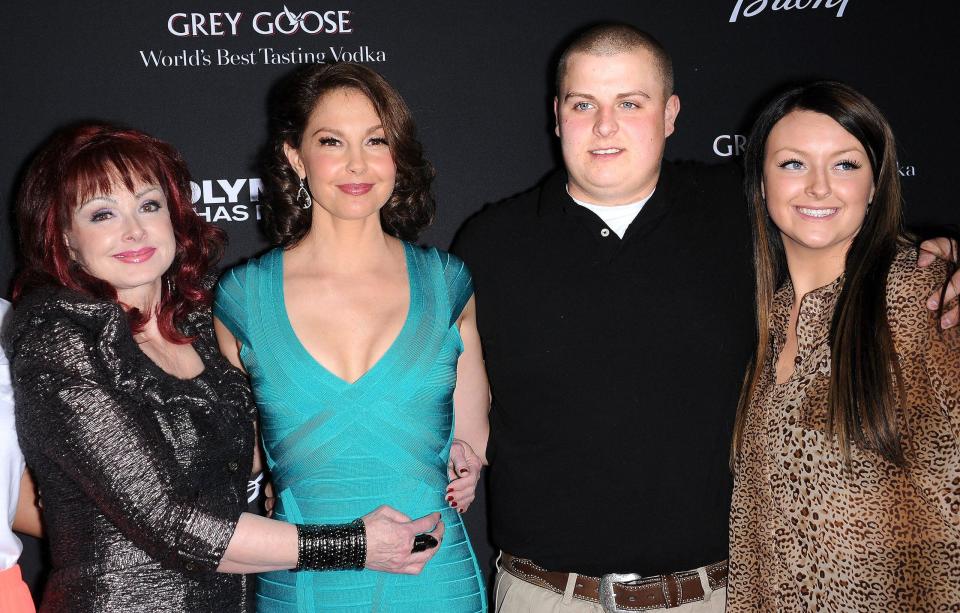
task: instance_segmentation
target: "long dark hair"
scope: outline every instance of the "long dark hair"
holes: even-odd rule
[[[159,331],[169,341],[182,344],[193,340],[178,330],[178,325],[192,312],[209,305],[212,295],[203,283],[203,277],[221,255],[226,233],[202,220],[192,208],[188,170],[180,154],[169,144],[139,131],[108,124],[86,123],[68,127],[57,132],[33,159],[20,186],[16,211],[22,265],[15,280],[13,292],[14,302],[33,288],[46,285],[66,287],[95,298],[118,300],[116,289],[108,283],[87,273],[71,257],[62,235],[70,228],[72,213],[80,203],[93,196],[109,193],[118,181],[132,191],[136,181],[159,184],[166,197],[176,244],[175,260],[164,274],[160,300],[156,314]],[[133,333],[141,331],[153,314],[128,308],[127,313]]]
[[[753,363],[748,369],[737,412],[731,456],[733,466],[742,441],[747,412],[769,358],[769,326],[774,294],[788,276],[781,234],[768,215],[762,191],[764,157],[767,139],[774,126],[786,115],[797,110],[812,111],[832,118],[859,141],[866,151],[873,174],[874,196],[867,214],[846,255],[843,287],[838,297],[829,332],[831,364],[827,414],[827,435],[838,439],[843,460],[849,466],[851,445],[872,449],[896,465],[903,465],[904,458],[897,421],[897,407],[904,397],[903,384],[886,311],[886,285],[888,272],[900,245],[913,242],[903,229],[901,189],[897,169],[894,137],[888,121],[872,102],[845,83],[821,81],[786,90],[765,107],[753,126],[744,156],[745,190],[752,217],[754,259],[756,270],[756,298],[758,342]]]
[[[264,212],[264,230],[273,245],[289,248],[297,244],[309,232],[313,207],[305,210],[298,206],[296,198],[299,187],[299,177],[289,163],[284,150],[284,145],[299,149],[310,116],[320,99],[329,92],[345,89],[358,91],[369,99],[383,125],[386,138],[396,169],[396,180],[393,193],[380,211],[381,225],[386,233],[411,242],[434,220],[435,202],[431,191],[434,169],[424,158],[410,111],[400,95],[381,75],[363,65],[348,63],[310,65],[298,69],[283,80],[272,95],[270,114],[270,138],[265,157],[266,194]]]

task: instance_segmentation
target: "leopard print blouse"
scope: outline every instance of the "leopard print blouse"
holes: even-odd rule
[[[776,293],[771,327],[772,349],[763,378],[749,408],[742,447],[736,466],[730,523],[731,537],[728,612],[960,611],[960,328],[939,332],[934,315],[926,310],[924,300],[946,278],[944,263],[917,270],[915,249],[901,248],[888,275],[887,312],[903,376],[907,400],[898,417],[907,466],[898,468],[876,453],[853,446],[851,471],[844,470],[837,442],[825,437],[826,409],[830,370],[829,325],[843,277],[803,297],[797,326],[798,355],[794,374],[783,385],[775,382],[775,360],[783,346],[793,300],[793,289],[789,283]]]

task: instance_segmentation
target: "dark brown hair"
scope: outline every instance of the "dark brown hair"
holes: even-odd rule
[[[264,212],[264,227],[268,238],[274,245],[290,248],[303,239],[310,229],[313,208],[301,209],[296,200],[300,178],[289,163],[283,145],[300,148],[309,117],[322,97],[333,91],[345,89],[358,91],[369,99],[383,125],[387,143],[396,166],[396,183],[392,194],[380,211],[381,224],[385,232],[400,239],[412,241],[433,221],[435,206],[431,188],[435,170],[424,158],[410,111],[398,92],[378,73],[362,65],[349,63],[310,65],[294,72],[281,82],[271,101],[270,136],[265,162],[266,194]]]
[[[903,384],[886,311],[886,285],[888,272],[900,245],[914,242],[903,228],[901,189],[897,169],[895,140],[888,121],[872,102],[849,86],[839,82],[821,81],[785,90],[764,108],[753,126],[745,152],[745,190],[752,217],[754,258],[757,278],[756,293],[758,342],[753,363],[748,370],[737,413],[731,457],[733,464],[742,441],[747,412],[769,358],[769,326],[774,294],[788,276],[781,234],[768,215],[762,189],[766,141],[773,127],[786,115],[797,110],[811,111],[829,116],[859,141],[866,151],[873,174],[875,192],[867,214],[846,255],[843,287],[838,297],[829,332],[831,364],[827,414],[827,435],[838,439],[843,459],[849,466],[851,445],[872,449],[898,466],[905,463],[897,423],[897,407],[903,400]]]
[[[611,56],[639,49],[646,50],[653,55],[664,86],[665,99],[670,97],[674,90],[674,72],[671,56],[660,42],[650,34],[631,25],[618,23],[607,23],[593,26],[581,33],[564,49],[558,61],[556,72],[556,88],[558,96],[562,96],[561,86],[570,56],[577,53],[599,56]]]
[[[74,210],[80,203],[98,195],[109,194],[119,183],[132,191],[137,181],[159,184],[166,197],[176,244],[175,260],[163,276],[161,296],[156,316],[160,333],[168,340],[182,344],[192,340],[177,329],[187,315],[210,304],[212,294],[202,283],[203,277],[220,256],[225,239],[225,232],[201,219],[192,208],[189,174],[181,155],[169,144],[138,131],[107,124],[81,124],[57,131],[32,161],[20,187],[16,211],[22,265],[15,280],[13,294],[14,302],[33,288],[46,285],[66,287],[95,298],[117,300],[117,292],[112,285],[85,272],[71,257],[63,236],[70,227]],[[139,332],[153,314],[130,308],[127,312],[133,333]]]

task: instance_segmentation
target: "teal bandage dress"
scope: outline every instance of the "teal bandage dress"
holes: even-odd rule
[[[486,611],[486,594],[477,561],[459,514],[446,503],[447,464],[454,426],[453,399],[457,361],[463,347],[456,321],[473,290],[469,272],[458,258],[447,253],[404,243],[410,290],[408,317],[392,346],[370,370],[352,384],[337,377],[312,358],[298,340],[288,318],[284,302],[282,250],[276,249],[226,272],[218,286],[213,313],[242,343],[240,356],[250,376],[260,415],[262,441],[277,498],[275,518],[292,523],[347,523],[385,503],[414,518],[439,510],[447,528],[440,549],[417,577],[373,571],[272,572],[259,575],[257,599],[258,612],[358,612],[380,611],[473,612]]]

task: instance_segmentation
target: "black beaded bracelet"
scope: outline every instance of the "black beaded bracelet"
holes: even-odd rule
[[[366,529],[361,518],[347,524],[324,525],[310,524],[297,524],[298,542],[298,556],[296,570],[358,570],[364,568],[366,560]]]

